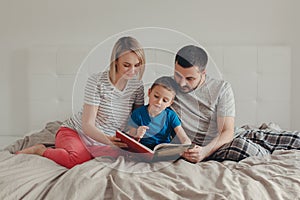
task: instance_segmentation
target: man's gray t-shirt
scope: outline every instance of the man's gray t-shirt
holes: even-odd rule
[[[233,92],[230,84],[223,80],[217,80],[210,77],[206,75],[206,79],[204,83],[196,89],[188,93],[183,93],[178,91],[172,107],[176,112],[180,118],[182,122],[182,126],[187,134],[193,142],[199,145],[205,145],[208,143],[218,135],[217,117],[235,117],[235,104]]]

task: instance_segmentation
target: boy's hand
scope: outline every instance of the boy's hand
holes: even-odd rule
[[[136,136],[134,137],[136,137],[139,142],[140,140],[144,135],[149,128],[148,126],[139,126],[137,129]]]

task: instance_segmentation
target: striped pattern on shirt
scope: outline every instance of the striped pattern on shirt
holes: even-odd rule
[[[133,105],[144,105],[144,89],[143,82],[135,78],[128,81],[125,87],[122,91],[118,90],[111,82],[109,78],[109,72],[105,71],[93,75],[88,79],[87,84],[85,88],[84,103],[87,104],[97,106],[98,108],[95,124],[97,128],[98,128],[108,135],[114,135],[116,130],[118,129],[122,130],[126,128],[128,120],[132,110]],[[102,144],[94,140],[83,133],[82,128],[82,111],[81,111],[71,117],[70,119],[66,120],[62,126],[71,128],[77,131],[83,140],[86,146],[98,145],[102,145]]]

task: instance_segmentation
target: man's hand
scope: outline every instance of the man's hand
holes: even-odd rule
[[[183,157],[187,160],[193,163],[196,163],[201,161],[206,157],[204,152],[204,148],[200,146],[196,145],[195,144],[194,148],[186,150],[183,154],[182,157]]]

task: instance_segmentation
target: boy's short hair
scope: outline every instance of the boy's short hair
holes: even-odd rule
[[[161,77],[155,80],[151,87],[151,91],[155,86],[159,85],[165,88],[170,91],[174,92],[175,96],[176,95],[178,88],[178,86],[174,79],[168,76],[165,76]]]

